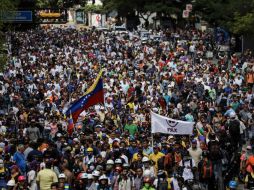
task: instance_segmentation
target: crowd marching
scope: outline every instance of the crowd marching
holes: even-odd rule
[[[253,120],[254,102],[253,91],[254,75],[253,71],[254,59],[251,51],[238,54],[218,50],[213,34],[199,31],[194,29],[170,31],[171,30],[151,31],[157,38],[144,40],[135,31],[122,34],[111,32],[103,32],[92,29],[54,28],[53,26],[24,31],[17,31],[10,34],[11,53],[7,67],[0,75],[0,189],[17,190],[168,190],[212,190],[237,189],[238,184],[243,184],[246,189],[254,189],[254,131]],[[192,135],[175,135],[159,133],[151,134],[151,111],[169,118],[195,123]],[[101,70],[102,72],[104,102],[89,106],[80,114],[77,120],[66,114],[71,106],[81,98],[94,83]]]

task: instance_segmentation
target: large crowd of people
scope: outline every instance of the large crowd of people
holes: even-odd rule
[[[17,190],[152,190],[212,190],[237,189],[238,184],[242,184],[248,189],[254,188],[254,136],[253,116],[254,104],[253,91],[254,77],[253,68],[254,60],[251,50],[241,54],[219,51],[212,33],[202,32],[195,29],[150,31],[156,38],[143,40],[136,31],[123,34],[84,29],[77,30],[72,28],[50,26],[24,31],[17,31],[11,34],[11,50],[7,67],[0,75],[0,189]],[[67,109],[86,92],[101,69],[104,69],[103,79],[105,103],[93,106],[81,113],[72,134],[68,132],[68,117],[64,116]],[[154,134],[152,139],[150,115],[151,111],[172,119],[195,122],[193,135]]]

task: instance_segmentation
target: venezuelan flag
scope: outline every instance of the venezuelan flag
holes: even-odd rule
[[[85,110],[94,105],[99,104],[97,103],[102,103],[104,104],[103,82],[102,77],[102,71],[100,71],[95,81],[91,87],[87,90],[84,96],[83,96],[78,100],[74,102],[71,106],[66,112],[66,116],[72,117],[73,118],[73,122],[76,123],[80,114]]]

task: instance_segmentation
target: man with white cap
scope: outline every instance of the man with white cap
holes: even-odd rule
[[[94,180],[93,182],[94,178],[92,174],[88,174],[87,178],[88,176],[88,182],[86,188],[88,190],[97,190],[96,186],[94,184]]]
[[[61,175],[60,173],[58,177],[59,181],[59,187],[64,189],[65,190],[69,190],[70,188],[70,184],[66,183],[66,179],[67,179],[65,174],[63,173],[61,173]]]
[[[234,147],[236,151],[238,147],[239,147],[241,138],[240,133],[240,122],[237,118],[236,114],[233,111],[229,116],[230,118],[228,122],[226,127],[228,128],[231,139],[232,147]]]
[[[51,170],[51,168],[52,164],[50,160],[46,160],[45,163],[45,169],[41,170],[37,175],[36,181],[38,182],[40,189],[41,190],[46,190],[50,189],[51,184],[55,182],[58,182],[58,179],[55,172]]]

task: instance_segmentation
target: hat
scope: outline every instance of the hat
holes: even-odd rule
[[[115,164],[122,164],[122,160],[120,159],[116,159],[115,162]]]
[[[88,178],[88,174],[86,173],[82,173],[80,178],[83,179],[87,179]]]
[[[103,175],[99,177],[99,180],[108,180],[107,176],[105,175]]]
[[[89,179],[93,179],[93,175],[91,174],[87,174],[87,178]]]
[[[131,166],[127,163],[124,163],[123,166],[125,168],[129,168]]]
[[[168,140],[173,139],[174,139],[174,136],[170,136],[169,135]]]
[[[252,148],[250,145],[246,147],[247,150],[251,150]]]
[[[18,181],[25,181],[26,180],[25,176],[19,176],[18,179]]]
[[[87,148],[87,150],[85,151],[89,152],[93,152],[93,148],[89,148],[91,147]]]
[[[102,128],[102,125],[96,125],[95,128]]]
[[[233,119],[236,117],[236,113],[235,112],[231,112],[229,115],[230,118]]]
[[[149,158],[145,156],[142,158],[142,162],[148,162],[149,160]]]
[[[59,178],[58,176],[59,180],[60,178],[64,178],[65,180],[66,177],[64,173],[59,174]]]
[[[100,176],[100,172],[96,170],[92,172],[92,175],[96,177],[99,177]]]
[[[114,161],[110,159],[111,160],[107,160],[106,164],[109,165],[114,165]]]
[[[192,144],[197,144],[197,140],[193,139],[192,142]]]
[[[15,185],[15,180],[10,180],[7,182],[7,186],[12,187],[16,186]]]

